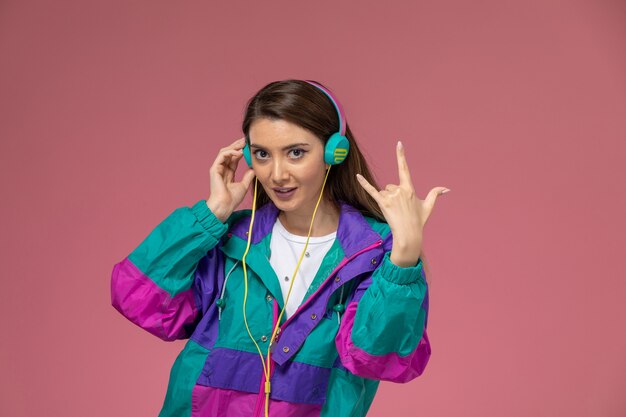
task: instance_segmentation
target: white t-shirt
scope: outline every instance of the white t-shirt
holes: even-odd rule
[[[305,245],[307,237],[293,234],[286,230],[278,218],[273,227],[270,245],[270,263],[278,277],[282,292],[283,300],[286,300],[293,275]],[[301,304],[326,254],[334,242],[336,235],[336,231],[328,235],[316,237],[310,237],[307,252],[303,258],[297,273],[284,315],[288,318],[294,313]]]

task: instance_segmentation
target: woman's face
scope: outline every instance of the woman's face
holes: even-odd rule
[[[288,213],[310,216],[319,197],[326,172],[327,165],[324,161],[324,147],[320,139],[311,132],[288,121],[263,118],[255,121],[251,124],[249,131],[251,156],[256,177],[278,209]]]

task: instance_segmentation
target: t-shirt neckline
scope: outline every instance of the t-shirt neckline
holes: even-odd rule
[[[296,235],[288,231],[284,226],[278,217],[277,217],[275,225],[279,233],[286,239],[296,243],[306,243],[307,238],[306,236]],[[337,232],[336,231],[329,234],[321,236],[311,236],[309,239],[309,244],[313,244],[322,243],[332,240],[336,237]]]

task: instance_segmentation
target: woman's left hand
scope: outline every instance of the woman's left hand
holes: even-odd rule
[[[357,173],[357,178],[362,187],[367,191],[378,204],[391,230],[393,237],[393,244],[391,256],[391,261],[398,266],[416,266],[421,252],[423,232],[426,223],[431,214],[438,196],[449,191],[446,187],[434,187],[428,194],[425,200],[420,200],[416,195],[402,144],[399,140],[396,148],[399,176],[399,185],[393,184],[386,185],[385,189],[378,191],[361,175]]]

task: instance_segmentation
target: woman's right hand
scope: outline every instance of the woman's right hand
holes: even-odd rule
[[[239,160],[243,157],[243,149],[245,145],[245,138],[241,138],[230,145],[220,150],[213,164],[210,169],[210,193],[207,203],[208,207],[218,219],[224,223],[242,201],[254,177],[254,173],[253,169],[248,169],[243,176],[241,182],[233,182]]]

